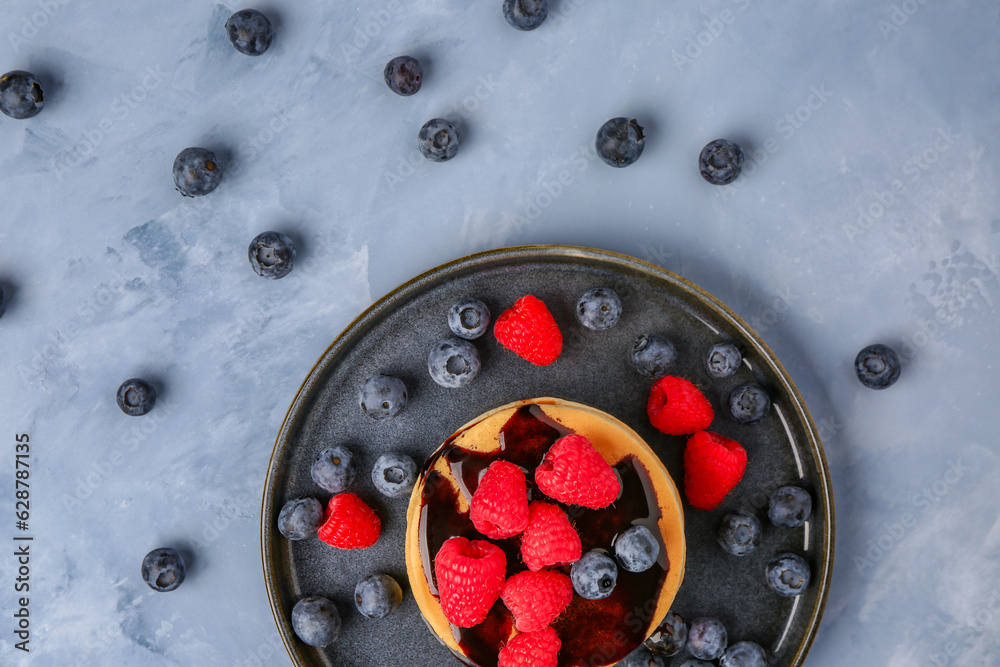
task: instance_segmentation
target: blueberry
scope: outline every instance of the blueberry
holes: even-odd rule
[[[767,663],[767,658],[766,653],[763,648],[754,642],[746,641],[742,641],[729,646],[721,658],[719,663],[721,667],[766,667]]]
[[[384,574],[372,574],[361,580],[355,587],[355,603],[359,612],[369,618],[383,618],[398,608],[402,599],[402,591],[400,585],[391,576]]]
[[[587,328],[595,331],[609,329],[619,322],[622,310],[622,304],[617,294],[609,288],[593,288],[584,293],[577,303],[576,314],[581,324]]]
[[[176,188],[182,195],[190,197],[203,196],[208,194],[217,188],[223,177],[223,167],[218,161],[213,152],[203,148],[192,147],[185,149],[178,154],[173,165],[173,177]]]
[[[316,499],[310,497],[297,499],[286,502],[279,513],[277,524],[280,533],[289,540],[302,540],[317,534],[317,530],[323,519],[324,509],[321,503]]]
[[[659,554],[660,547],[657,539],[647,527],[642,525],[636,525],[629,528],[615,538],[613,545],[616,557],[624,570],[631,572],[644,572],[654,565]]]
[[[406,404],[407,398],[407,390],[402,381],[397,378],[383,374],[374,376],[368,380],[362,388],[359,395],[359,401],[361,409],[372,418],[378,420],[390,419],[398,414]]]
[[[708,370],[709,374],[716,378],[726,378],[736,373],[742,363],[742,356],[738,348],[732,343],[720,343],[712,346],[709,351],[706,360]]]
[[[336,607],[329,599],[319,596],[310,596],[301,599],[294,605],[291,616],[291,621],[295,634],[305,643],[312,646],[323,647],[335,642],[339,636],[341,628],[341,617]]]
[[[37,78],[29,72],[17,70],[5,73],[0,79],[0,112],[14,119],[25,119],[30,118],[38,114],[44,105],[43,91]]]
[[[429,160],[436,162],[443,162],[454,158],[458,151],[460,143],[457,127],[450,121],[436,117],[423,125],[418,135],[418,147],[422,155]]]
[[[178,551],[172,548],[159,548],[151,551],[144,557],[141,567],[141,577],[154,590],[160,592],[171,592],[181,585],[185,577],[185,567],[183,559]]]
[[[618,663],[616,667],[666,667],[667,663],[665,659],[659,655],[654,654],[649,648],[644,645],[640,646]]]
[[[778,489],[771,495],[769,503],[768,516],[772,524],[778,527],[789,528],[796,528],[802,526],[811,514],[812,504],[812,499],[809,493],[800,487],[792,486],[785,486]]]
[[[771,401],[766,391],[760,386],[756,384],[745,384],[734,388],[729,397],[729,406],[731,415],[737,422],[748,425],[760,422],[770,409]]]
[[[637,371],[648,378],[658,379],[668,374],[677,357],[676,349],[667,339],[655,334],[639,335],[633,346],[631,352],[631,360]]]
[[[808,586],[810,579],[810,568],[803,558],[795,554],[787,553],[776,557],[767,564],[765,573],[768,585],[779,595],[787,597],[795,597],[802,593]]]
[[[654,653],[668,657],[677,654],[686,644],[688,632],[688,626],[682,617],[674,612],[668,612],[651,636],[646,640],[646,644]]]
[[[428,356],[427,365],[430,376],[437,384],[447,388],[460,388],[466,386],[478,375],[481,366],[477,348],[467,340],[453,338],[439,342],[433,346]]]
[[[741,512],[727,513],[723,518],[717,530],[717,540],[724,550],[733,555],[741,557],[751,553],[761,542],[761,525],[757,518],[753,515]]]
[[[139,378],[134,378],[124,381],[117,390],[116,399],[118,406],[128,416],[141,416],[146,414],[153,408],[156,398],[155,389],[147,382]]]
[[[622,117],[617,117],[606,122],[597,133],[596,144],[597,153],[606,164],[615,167],[625,167],[634,163],[642,154],[644,147],[644,140],[643,129],[638,123],[636,119],[629,119]]]
[[[726,185],[736,180],[742,171],[743,161],[743,151],[736,143],[722,139],[711,142],[704,147],[699,158],[699,170],[704,179],[713,185]]]
[[[703,660],[713,660],[721,656],[727,647],[727,631],[721,622],[712,618],[697,618],[689,626],[687,646],[693,657]]]
[[[417,465],[411,457],[400,453],[391,453],[382,455],[378,458],[372,469],[371,478],[376,489],[382,494],[391,498],[401,497],[409,494],[415,483],[417,474]]]
[[[287,275],[293,268],[296,256],[296,250],[292,241],[288,236],[278,232],[268,231],[260,234],[253,239],[248,248],[248,257],[254,272],[263,277],[273,279],[279,279]]]
[[[887,388],[896,382],[900,376],[901,368],[899,359],[895,351],[890,347],[880,344],[875,344],[864,348],[858,354],[855,361],[855,369],[858,377],[862,384],[869,388],[878,390]]]
[[[315,483],[325,490],[335,494],[344,491],[352,484],[357,472],[354,456],[352,451],[342,445],[322,450],[314,461],[311,467],[311,476]]]
[[[472,298],[466,298],[452,305],[448,313],[448,321],[449,327],[454,334],[464,339],[472,340],[481,337],[488,329],[491,319],[491,314],[487,306],[479,300]]]
[[[228,36],[234,47],[241,53],[251,56],[258,56],[266,52],[271,44],[274,34],[272,26],[266,16],[257,10],[245,9],[236,12],[228,20],[225,25]]]
[[[546,19],[548,10],[548,0],[504,0],[503,11],[505,18],[512,27],[525,31],[535,30]]]
[[[398,56],[389,61],[384,68],[384,80],[392,92],[402,96],[411,96],[420,90],[423,73],[419,62],[411,56]]]
[[[581,558],[572,565],[570,574],[573,587],[577,594],[586,599],[593,600],[605,599],[611,595],[614,590],[617,581],[618,569],[613,559],[602,551],[590,551],[583,554]]]

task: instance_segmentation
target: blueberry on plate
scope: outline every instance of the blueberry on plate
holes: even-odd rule
[[[382,374],[371,377],[363,386],[359,394],[359,401],[361,409],[372,418],[378,420],[390,419],[397,415],[405,406],[407,399],[407,390],[402,381],[392,376]]]
[[[639,373],[651,379],[658,379],[667,375],[677,358],[677,351],[667,338],[654,334],[644,334],[637,338],[631,350],[631,359],[634,366]]]
[[[271,23],[263,13],[252,9],[243,9],[233,14],[228,20],[225,25],[229,39],[235,48],[241,53],[251,56],[258,56],[266,52],[271,44],[274,33]]]
[[[141,416],[146,414],[153,408],[156,398],[155,390],[148,382],[139,378],[131,378],[121,384],[117,391],[116,400],[119,407],[127,416]]]
[[[720,139],[711,142],[704,147],[700,154],[699,161],[699,170],[704,179],[713,185],[725,185],[733,182],[738,178],[742,170],[744,156],[741,148],[734,142],[724,139]]]
[[[734,388],[730,395],[728,402],[731,415],[737,422],[747,425],[758,423],[766,416],[771,406],[771,401],[766,391],[760,386],[756,384],[745,384]]]
[[[435,118],[424,124],[418,133],[418,149],[425,158],[434,162],[443,162],[454,158],[459,149],[460,140],[457,128],[452,122],[439,118]]]
[[[785,486],[779,488],[770,496],[769,503],[768,516],[772,524],[778,527],[789,528],[796,528],[802,526],[811,514],[812,504],[812,499],[810,495],[805,489],[795,486]]]
[[[421,89],[423,72],[418,60],[410,56],[397,56],[388,62],[384,69],[384,80],[392,92],[402,96],[411,96]]]
[[[178,551],[172,548],[159,548],[151,551],[144,557],[141,567],[141,577],[154,590],[160,592],[171,592],[181,585],[185,577],[185,567],[183,559]]]
[[[721,622],[713,618],[699,618],[692,621],[689,627],[687,645],[690,652],[694,657],[703,660],[714,660],[721,656],[726,648],[728,639],[726,629]]]
[[[736,345],[732,343],[720,343],[712,346],[709,351],[706,360],[707,367],[709,374],[716,378],[722,379],[730,376],[737,372],[742,362],[742,355]]]
[[[638,123],[636,119],[629,119],[622,117],[616,117],[606,122],[598,131],[595,145],[598,154],[605,163],[613,167],[625,167],[634,163],[642,154],[644,147],[644,140],[643,129]]]
[[[604,599],[610,596],[614,590],[618,575],[618,568],[613,559],[605,553],[595,550],[584,553],[581,558],[572,564],[570,575],[574,590],[582,597],[589,600],[597,600]]]
[[[767,583],[778,594],[785,597],[794,597],[800,595],[808,586],[811,577],[811,573],[808,563],[801,557],[790,552],[776,557],[767,564],[765,572]]]
[[[371,478],[376,489],[382,494],[391,498],[397,498],[409,494],[415,483],[417,474],[417,466],[413,458],[401,453],[395,452],[380,456],[372,468]]]
[[[248,248],[248,258],[255,273],[260,276],[271,279],[279,279],[287,275],[293,268],[296,256],[296,251],[292,240],[284,234],[272,231],[268,231],[260,234],[253,239]]]
[[[654,653],[646,645],[641,645],[615,666],[617,667],[667,667],[667,661],[661,656]]]
[[[0,112],[14,119],[28,119],[38,114],[44,106],[43,90],[37,78],[31,73],[20,70],[13,70],[0,77]]]
[[[291,616],[291,622],[295,633],[301,641],[311,646],[322,647],[329,645],[338,639],[341,628],[341,617],[336,607],[329,599],[319,596],[309,596],[301,599],[294,605]]]
[[[317,456],[310,469],[311,476],[315,483],[325,490],[335,494],[346,490],[352,483],[356,475],[356,467],[353,452],[344,446],[339,445],[334,447],[324,449]]]
[[[717,530],[717,540],[724,550],[733,555],[741,557],[751,553],[761,542],[761,524],[755,516],[742,512],[732,512],[724,516]]]
[[[212,151],[203,148],[189,147],[180,152],[173,163],[173,177],[176,188],[182,195],[190,197],[203,196],[215,190],[221,182],[223,175],[223,168]]]
[[[453,334],[464,339],[471,340],[481,337],[488,329],[491,319],[491,314],[487,306],[477,299],[468,298],[459,301],[452,305],[448,312],[448,325]]]
[[[608,329],[616,325],[620,318],[622,311],[621,301],[616,292],[609,288],[593,288],[584,293],[577,303],[576,314],[581,324],[587,328],[596,331]]]
[[[688,632],[688,625],[681,616],[675,612],[668,612],[651,636],[646,641],[646,645],[656,654],[669,657],[678,653],[686,644]]]
[[[644,572],[654,565],[659,554],[660,547],[657,539],[647,527],[642,525],[634,525],[616,537],[613,543],[616,558],[624,570],[631,572]]]
[[[448,388],[461,388],[470,383],[479,373],[481,366],[477,348],[470,342],[463,339],[448,339],[435,344],[428,355],[427,365],[430,376],[438,385]]]
[[[302,540],[317,534],[317,530],[323,519],[324,509],[322,505],[317,499],[309,497],[291,500],[284,504],[278,516],[277,525],[279,532],[288,539],[293,541]]]
[[[743,641],[730,645],[720,659],[719,663],[721,667],[767,667],[767,658],[766,653],[762,647],[754,642],[746,641]]]
[[[402,600],[402,591],[400,586],[392,576],[384,574],[371,574],[363,579],[356,585],[354,594],[356,607],[361,614],[369,618],[383,618],[398,608]]]
[[[505,18],[510,25],[519,30],[528,31],[536,29],[547,18],[548,6],[548,0],[504,0],[503,11]]]
[[[892,348],[881,344],[875,344],[866,347],[859,352],[855,361],[855,369],[858,377],[862,384],[869,388],[878,390],[887,388],[896,382],[900,376],[901,366],[898,356]]]

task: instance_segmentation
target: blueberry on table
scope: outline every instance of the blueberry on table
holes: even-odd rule
[[[299,639],[310,646],[323,647],[335,642],[339,637],[341,626],[341,617],[336,607],[329,599],[319,596],[310,596],[301,599],[294,605],[291,616],[292,627]]]
[[[606,164],[615,167],[625,167],[634,163],[642,154],[644,147],[644,138],[643,129],[635,119],[629,119],[622,117],[617,117],[606,122],[598,131],[595,145],[597,153]]]
[[[459,149],[460,140],[457,128],[454,124],[447,120],[439,118],[435,118],[424,124],[418,134],[418,149],[425,158],[434,162],[443,162],[454,158]]]
[[[713,660],[721,656],[725,650],[728,642],[727,633],[723,624],[715,618],[699,618],[692,621],[689,627],[687,645],[690,652],[694,657],[703,660]]]
[[[203,148],[189,147],[180,152],[173,163],[173,176],[176,188],[182,195],[190,197],[203,196],[215,190],[221,182],[223,175],[223,168],[212,151]]]
[[[641,645],[615,666],[617,667],[667,667],[667,661],[661,656],[653,652],[645,645]]]
[[[570,576],[575,592],[582,597],[589,600],[598,600],[608,598],[612,593],[617,583],[618,569],[613,559],[601,551],[588,551],[571,566]]]
[[[725,515],[717,531],[717,541],[725,551],[735,556],[741,557],[751,553],[761,542],[761,524],[755,516],[742,512],[733,512]]]
[[[548,11],[548,0],[504,0],[503,7],[504,17],[511,26],[520,30],[527,31],[537,29],[546,18]]]
[[[739,423],[749,425],[760,422],[770,410],[771,402],[767,393],[760,385],[750,383],[736,387],[730,394],[728,402],[731,415]]]
[[[451,306],[448,312],[448,324],[451,331],[457,336],[470,340],[481,337],[488,329],[491,319],[491,314],[487,306],[477,299],[468,298],[459,301]]]
[[[743,641],[730,645],[720,659],[719,663],[721,667],[767,667],[767,658],[766,653],[762,647],[754,642],[746,641]]]
[[[152,386],[144,380],[139,378],[132,378],[122,383],[118,389],[116,396],[116,400],[119,407],[127,416],[141,416],[146,414],[153,408],[156,398],[156,393]]]
[[[898,356],[892,348],[881,344],[874,344],[862,349],[857,356],[855,362],[855,369],[858,377],[862,384],[869,388],[879,390],[887,388],[896,382],[900,376],[901,366]]]
[[[418,60],[410,56],[397,56],[388,62],[384,69],[384,80],[392,92],[402,96],[411,96],[421,89],[423,72]]]
[[[397,415],[405,406],[407,399],[407,390],[402,381],[392,376],[382,374],[372,377],[366,381],[359,394],[359,401],[361,409],[372,418],[378,420],[390,419]]]
[[[296,250],[292,241],[289,237],[279,232],[268,231],[260,234],[253,239],[248,248],[248,257],[254,272],[263,277],[271,279],[280,279],[287,275],[293,268],[296,256]]]
[[[609,329],[618,323],[622,312],[622,305],[619,296],[611,288],[593,288],[584,293],[577,303],[576,312],[577,318],[583,326],[594,331]]]
[[[417,466],[414,460],[405,454],[395,452],[382,455],[377,460],[372,469],[371,477],[376,490],[387,497],[396,498],[409,494],[415,483],[417,474]]]
[[[668,612],[664,618],[646,641],[646,645],[656,654],[669,657],[678,653],[686,644],[688,632],[688,625],[681,616],[675,612]]]
[[[712,346],[707,355],[706,362],[709,374],[716,378],[720,379],[728,377],[736,373],[742,363],[742,354],[734,343],[720,343]]]
[[[699,156],[699,171],[705,180],[714,185],[726,185],[736,180],[739,176],[742,170],[744,156],[741,148],[734,142],[724,139],[720,139],[711,142],[704,147]]]
[[[44,106],[43,90],[37,78],[29,72],[18,70],[13,70],[0,77],[0,112],[14,119],[28,119],[38,114]]]
[[[787,553],[776,557],[767,564],[765,572],[768,585],[778,594],[785,597],[794,597],[800,595],[807,587],[810,581],[811,573],[809,566],[803,558],[795,554]]]
[[[805,489],[795,486],[785,486],[776,490],[771,496],[769,502],[768,516],[772,524],[778,527],[789,528],[796,528],[802,526],[811,514],[812,504],[812,499],[810,495]]]
[[[622,568],[629,572],[644,572],[654,565],[659,555],[660,546],[658,540],[646,526],[636,525],[627,529],[616,538],[613,545],[616,557]]]
[[[277,524],[280,533],[289,540],[299,541],[316,535],[318,527],[323,522],[324,509],[321,503],[315,498],[301,498],[286,502],[279,513]]]
[[[428,355],[427,365],[430,376],[438,385],[448,388],[461,388],[470,383],[479,373],[481,364],[477,349],[471,342],[463,339],[448,339],[435,344]]]
[[[227,21],[225,27],[230,41],[239,52],[251,56],[258,56],[266,52],[271,44],[274,34],[272,25],[267,17],[261,12],[251,9],[246,9],[235,12]]]
[[[384,574],[372,574],[361,580],[355,587],[355,603],[358,610],[361,614],[369,618],[383,618],[397,609],[402,600],[402,591],[400,586],[392,576]]]
[[[639,373],[651,379],[658,379],[667,375],[677,358],[677,351],[670,341],[663,337],[655,334],[644,334],[637,338],[631,350],[631,359],[634,366]]]
[[[335,446],[321,451],[317,456],[310,469],[312,480],[323,489],[335,494],[346,490],[354,480],[357,471],[353,452],[344,446]]]
[[[159,548],[151,551],[144,557],[141,567],[141,577],[154,590],[160,592],[171,592],[181,585],[185,577],[185,565],[179,552],[172,548]]]

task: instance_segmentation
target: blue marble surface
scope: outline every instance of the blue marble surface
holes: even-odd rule
[[[299,384],[337,333],[374,300],[423,270],[477,250],[527,243],[565,243],[610,249],[659,263],[714,293],[757,329],[802,391],[824,438],[836,492],[838,560],[826,613],[808,665],[1000,665],[1000,452],[996,378],[1000,256],[1000,39],[1000,6],[988,0],[826,0],[798,5],[765,0],[707,0],[699,4],[557,0],[541,29],[522,34],[503,22],[499,0],[270,1],[255,5],[272,17],[278,33],[268,54],[250,59],[231,48],[222,25],[239,6],[202,1],[87,3],[77,0],[5,0],[0,13],[0,70],[33,70],[45,84],[47,106],[31,121],[0,118],[0,280],[11,300],[0,324],[0,420],[3,438],[0,663],[39,665],[289,665],[268,605],[259,561],[260,494],[274,438]],[[170,165],[179,150],[197,144],[218,150],[229,166],[221,187],[205,198],[184,201],[172,187]],[[615,171],[594,158],[592,138],[605,119],[633,115],[647,128],[647,149],[637,164]],[[251,271],[245,254],[250,239],[269,228],[286,232],[299,246],[299,265],[282,281],[264,281]],[[700,147],[719,136],[738,140],[749,153],[745,175],[731,187],[709,187],[694,168]],[[887,392],[866,391],[853,376],[853,356],[872,341],[893,344],[905,358],[902,379]],[[138,577],[144,553],[169,543],[190,554],[189,580],[172,594],[153,594]],[[432,165],[415,152],[418,127],[436,115],[460,120],[465,141],[454,161]],[[30,535],[30,654],[17,650],[14,535]],[[135,375],[154,380],[161,398],[150,416],[128,419],[113,403],[118,384]],[[381,80],[384,63],[407,52],[425,64],[425,86],[412,98],[394,96]],[[15,529],[15,435],[30,434],[30,528]]]

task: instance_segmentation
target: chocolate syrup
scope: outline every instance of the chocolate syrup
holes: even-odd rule
[[[426,463],[419,533],[431,592],[436,592],[431,561],[445,541],[461,535],[470,539],[485,539],[474,527],[467,512],[458,512],[458,491],[438,472],[431,469],[443,456],[456,480],[460,480],[467,502],[478,486],[481,473],[495,460],[502,459],[526,469],[529,497],[544,498],[534,485],[533,472],[553,443],[569,431],[547,417],[537,405],[520,407],[499,432],[501,448],[493,452],[475,452],[448,443]],[[616,588],[610,597],[593,602],[576,595],[553,626],[562,643],[559,654],[558,667],[579,667],[619,662],[644,639],[669,565],[661,542],[661,560],[647,571],[633,574],[620,568]],[[648,526],[659,537],[656,523],[661,515],[647,472],[634,456],[628,456],[615,466],[622,480],[622,494],[612,506],[599,510],[562,505],[581,537],[584,552],[593,548],[611,551],[615,536],[638,522]],[[513,627],[513,617],[502,601],[498,600],[483,623],[471,629],[459,629],[459,645],[469,658],[482,667],[497,667],[497,656]],[[526,569],[520,558],[520,538],[492,541],[506,552],[508,577]],[[558,568],[568,574],[570,567]]]

